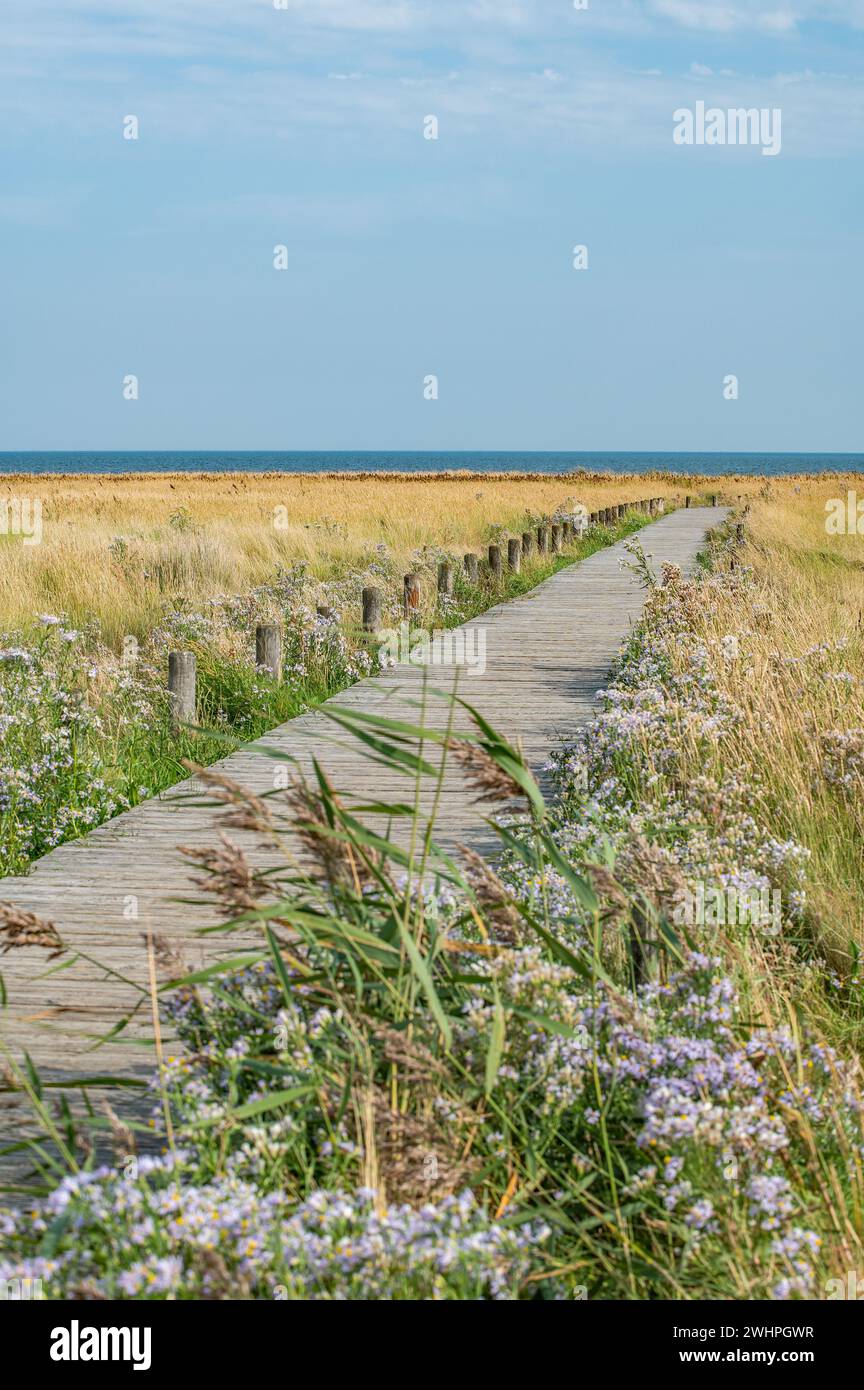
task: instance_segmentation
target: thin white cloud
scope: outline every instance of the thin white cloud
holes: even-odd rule
[[[797,13],[787,7],[765,6],[757,0],[748,0],[747,4],[727,4],[720,0],[650,0],[650,10],[658,17],[670,20],[686,28],[717,33],[728,33],[752,29],[773,33],[788,33],[796,30]]]
[[[789,4],[780,0],[647,0],[647,9],[652,17],[670,22],[683,28],[721,35],[752,32],[774,35],[788,35],[798,32],[807,22],[819,21],[856,28],[864,27],[864,0],[790,0]]]
[[[734,27],[782,36],[809,17],[829,15],[849,24],[862,17],[863,0],[712,0],[608,0],[578,13],[559,0],[361,0],[292,0],[289,10],[277,11],[265,0],[69,0],[27,0],[27,6],[0,9],[0,121],[13,135],[63,126],[103,140],[129,110],[141,116],[148,140],[246,140],[261,145],[304,140],[308,131],[341,129],[347,141],[386,143],[417,132],[429,111],[443,117],[442,140],[490,138],[517,144],[541,136],[608,155],[665,146],[667,116],[698,79],[711,87],[710,99],[721,105],[770,105],[781,89],[791,109],[784,119],[784,153],[860,148],[864,142],[861,81],[799,70],[795,37],[778,62],[797,74],[796,80],[735,76],[727,65]],[[701,28],[700,58],[682,78],[658,68],[617,67],[608,26],[632,33],[651,25],[653,35]],[[709,64],[714,42],[720,42],[725,66]],[[590,41],[603,25],[607,36],[599,47]],[[646,62],[663,57],[655,42]],[[679,59],[663,66],[682,73]]]

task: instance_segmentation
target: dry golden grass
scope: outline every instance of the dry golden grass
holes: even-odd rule
[[[722,600],[700,612],[698,626],[709,646],[712,668],[721,689],[744,716],[736,730],[725,739],[718,758],[724,769],[755,790],[752,813],[780,838],[794,839],[810,850],[808,908],[821,947],[843,976],[857,972],[856,950],[864,953],[864,912],[860,890],[864,872],[864,781],[841,793],[823,773],[823,735],[864,728],[864,536],[826,534],[826,499],[846,496],[847,487],[864,497],[864,478],[773,481],[753,500],[740,561],[753,568],[757,585],[752,593]],[[741,634],[739,658],[724,658],[720,644],[726,634]],[[693,775],[705,770],[694,756]]]
[[[712,490],[729,497],[755,495],[759,479],[604,475],[460,474],[261,474],[7,475],[0,480],[0,519],[6,498],[38,498],[42,507],[43,537],[41,545],[24,547],[19,537],[0,535],[0,630],[27,626],[40,612],[63,612],[77,627],[95,619],[107,643],[116,645],[127,632],[143,638],[154,626],[165,603],[182,596],[196,606],[219,594],[236,594],[272,579],[278,567],[302,562],[321,580],[363,570],[383,543],[399,565],[410,569],[410,555],[426,545],[459,552],[484,547],[497,527],[517,534],[529,519],[549,514],[567,502],[583,502],[590,510],[647,496],[682,497],[686,491],[705,500]]]

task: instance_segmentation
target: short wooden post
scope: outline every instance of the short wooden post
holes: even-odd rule
[[[522,554],[523,558],[530,557],[533,549],[533,536],[530,531],[522,533],[521,544]]]
[[[654,913],[637,901],[632,905],[629,938],[630,953],[636,982],[640,984],[655,982],[660,978],[661,968],[661,942]]]
[[[685,496],[685,508],[689,509],[691,506],[691,497],[689,494]]]
[[[478,579],[478,559],[476,554],[472,553],[465,553],[463,564],[466,578],[469,583],[476,584]]]
[[[415,572],[405,575],[403,583],[403,612],[406,620],[419,609],[420,599],[420,578]]]
[[[373,634],[381,630],[382,624],[382,610],[383,604],[381,590],[376,587],[365,587],[362,593],[363,630]]]
[[[743,544],[744,540],[744,532],[745,530],[743,521],[736,524],[736,538],[738,545]]]
[[[544,524],[537,527],[537,548],[539,554],[544,555],[548,552],[549,528]]]
[[[439,597],[452,597],[454,586],[454,575],[452,563],[443,560],[439,565],[438,570],[438,581],[437,585]]]
[[[625,512],[625,507],[622,503],[617,506],[617,519],[619,520],[623,519]]]
[[[717,494],[712,494],[711,503],[712,507],[717,507]]]
[[[598,514],[596,511],[589,514],[589,525],[597,525],[598,521]]]
[[[560,553],[561,549],[561,525],[557,523],[553,523],[550,528],[550,547],[552,553]]]
[[[488,547],[488,561],[490,573],[493,579],[500,580],[502,576],[502,559],[501,548],[497,545],[493,544]]]
[[[276,624],[263,624],[256,627],[256,667],[269,675],[277,682],[281,680],[282,670],[282,628]]]
[[[564,519],[562,523],[562,545],[566,547],[570,544],[572,538],[573,522],[569,519]]]
[[[508,540],[508,568],[513,573],[519,573],[521,566],[521,541],[515,538]]]
[[[194,653],[186,651],[170,652],[168,660],[168,684],[170,713],[172,725],[176,730],[183,724],[194,723],[196,718],[196,658]]]

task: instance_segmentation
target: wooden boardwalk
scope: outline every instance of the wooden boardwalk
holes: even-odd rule
[[[212,902],[189,905],[188,898],[202,895],[190,885],[191,866],[175,847],[214,845],[213,808],[189,800],[198,787],[189,781],[121,815],[77,841],[59,847],[37,863],[29,876],[0,880],[0,897],[53,922],[73,950],[85,952],[119,973],[145,984],[148,966],[141,936],[147,925],[179,946],[193,967],[238,949],[238,937],[196,936],[196,930],[220,920]],[[621,568],[621,542],[559,572],[525,596],[495,608],[464,626],[485,639],[485,671],[460,674],[459,692],[511,740],[520,740],[531,767],[541,769],[552,747],[587,719],[620,644],[642,609],[645,595],[631,573]],[[130,987],[80,959],[72,968],[46,977],[44,952],[30,947],[0,956],[8,997],[2,1025],[5,1039],[16,1055],[26,1048],[39,1067],[54,1079],[98,1073],[148,1076],[152,1068],[149,1016],[143,1010],[138,1028],[95,1049],[93,1043],[126,1013],[134,996]],[[308,764],[313,752],[330,772],[338,791],[362,798],[410,800],[411,783],[362,757],[356,745],[319,712],[288,721],[261,740]],[[724,509],[695,508],[673,512],[643,529],[640,538],[657,571],[665,561],[691,569],[707,529],[725,516]],[[417,721],[421,671],[406,665],[365,680],[335,698],[335,703]],[[484,848],[483,827],[461,775],[454,769],[447,775],[440,808],[438,841]],[[258,792],[272,790],[276,763],[245,748],[217,765],[238,782]],[[231,838],[260,862],[256,836],[232,830]],[[428,722],[445,727],[446,703],[440,700],[431,707]],[[452,685],[452,670],[433,669],[431,683],[441,689]]]

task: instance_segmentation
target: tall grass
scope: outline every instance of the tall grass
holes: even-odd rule
[[[414,726],[331,707],[340,730],[376,735],[375,760],[404,775],[405,796],[382,811],[414,828],[406,850],[371,828],[321,771],[262,801],[235,789],[230,820],[279,845],[287,829],[304,850],[281,874],[256,875],[242,853],[197,852],[202,891],[222,906],[227,945],[242,932],[241,956],[193,973],[157,938],[164,1053],[151,1093],[167,1152],[160,1160],[134,1156],[151,1130],[132,1116],[49,1104],[49,1091],[28,1061],[9,1058],[4,1089],[30,1098],[41,1135],[19,1141],[34,1166],[25,1207],[8,1219],[2,1278],[43,1278],[47,1296],[327,1298],[825,1298],[861,1269],[864,1252],[864,1148],[860,1070],[862,1008],[852,898],[841,876],[861,852],[855,732],[857,639],[837,609],[854,549],[828,562],[802,490],[779,523],[769,494],[747,513],[743,548],[727,526],[710,538],[702,582],[650,574],[634,543],[634,561],[652,591],[645,621],[626,648],[604,710],[556,760],[556,800],[547,802],[521,756],[473,709],[470,738],[428,727],[424,703]],[[788,895],[777,937],[744,922],[683,924],[675,907],[693,875],[742,876],[755,867]],[[436,844],[436,811],[422,815],[419,787],[440,785],[451,758],[482,796],[477,812],[499,837],[500,862],[446,853]],[[6,944],[63,957],[66,946],[51,926],[10,914],[1,925]],[[78,1085],[88,1098],[104,1078]]]
[[[624,659],[609,706],[583,737],[589,777],[574,782],[571,754],[562,754],[559,798],[549,805],[520,755],[475,710],[470,738],[418,725],[331,709],[340,729],[376,735],[374,758],[405,777],[405,798],[382,810],[414,827],[407,851],[373,830],[320,772],[261,802],[236,789],[230,818],[277,845],[288,828],[304,845],[302,869],[292,857],[283,875],[256,876],[241,853],[215,858],[200,847],[201,887],[223,906],[225,936],[258,931],[259,947],[195,974],[158,941],[170,1030],[153,1098],[172,1117],[167,1158],[133,1162],[137,1125],[114,1117],[47,1121],[33,1067],[15,1065],[6,1084],[33,1098],[46,1134],[32,1146],[37,1184],[47,1190],[70,1165],[76,1177],[12,1221],[5,1277],[43,1277],[53,1297],[83,1285],[109,1296],[351,1297],[819,1298],[860,1264],[864,1234],[861,1105],[854,1052],[824,1036],[833,1012],[793,913],[780,940],[737,925],[680,927],[672,906],[692,858],[735,862],[728,834],[730,774],[740,786],[739,746],[724,735],[745,724],[725,702],[720,669],[704,669],[706,606],[739,619],[749,611],[749,584],[723,573],[732,552],[715,536],[712,580],[688,586],[670,569]],[[483,795],[477,816],[491,817],[504,856],[497,869],[467,851],[455,860],[436,846],[435,816],[420,813],[420,784],[440,784],[451,757]],[[755,762],[745,789],[771,831],[778,807]],[[48,927],[11,920],[6,931],[21,944],[64,950]],[[95,1144],[111,1137],[117,1157],[91,1179]],[[700,819],[682,803],[683,776],[698,795]],[[744,819],[745,832],[761,845],[763,827]],[[673,665],[689,643],[692,665]]]
[[[704,638],[712,677],[740,715],[717,759],[749,786],[758,789],[759,809],[774,826],[779,839],[797,840],[812,856],[808,871],[808,921],[822,950],[843,976],[855,975],[864,945],[864,915],[860,886],[864,878],[864,597],[864,538],[856,535],[828,535],[825,529],[825,499],[846,494],[831,483],[813,480],[789,489],[769,485],[753,502],[746,518],[746,540],[742,549],[719,548],[714,562],[725,569],[732,563],[749,568],[753,582],[738,592],[717,593],[714,602],[694,614],[694,630]],[[685,755],[684,768],[692,777],[705,768],[695,750]]]
[[[427,550],[460,555],[468,550],[482,551],[504,529],[516,535],[568,502],[582,502],[590,510],[649,495],[672,497],[687,490],[705,493],[705,481],[648,477],[501,475],[430,476],[414,475],[142,475],[109,476],[22,475],[0,478],[0,509],[11,496],[39,499],[43,513],[41,545],[24,546],[18,536],[0,536],[0,630],[28,625],[39,612],[61,612],[78,628],[97,626],[105,642],[117,653],[125,634],[143,640],[178,598],[200,610],[219,594],[236,594],[270,582],[278,572],[302,565],[315,582],[334,581],[374,568],[384,552],[401,578]],[[723,479],[710,484],[714,490],[752,491],[753,480]]]

